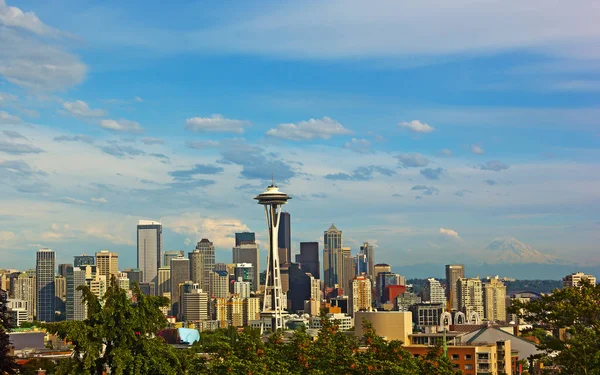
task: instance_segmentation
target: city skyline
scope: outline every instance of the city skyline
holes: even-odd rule
[[[496,238],[513,237],[545,253],[586,265],[600,265],[599,236],[600,137],[598,127],[598,56],[587,43],[600,35],[591,2],[583,2],[577,10],[567,4],[536,3],[534,15],[522,4],[490,9],[469,3],[474,24],[465,23],[462,0],[431,11],[394,2],[368,7],[357,2],[312,2],[301,9],[295,4],[245,4],[236,11],[222,4],[208,10],[198,3],[170,9],[116,3],[66,2],[59,4],[0,0],[0,46],[15,53],[0,57],[0,65],[15,69],[0,69],[0,177],[6,182],[0,186],[0,254],[3,268],[29,268],[38,248],[54,248],[57,263],[71,262],[72,256],[106,249],[119,254],[119,264],[135,268],[136,233],[132,229],[139,220],[155,220],[163,223],[164,250],[190,250],[204,237],[214,242],[216,261],[228,259],[235,232],[253,231],[261,244],[266,242],[264,220],[247,199],[274,177],[277,184],[297,200],[291,219],[292,254],[298,254],[300,242],[322,241],[321,233],[333,222],[344,231],[344,244],[356,251],[364,241],[376,246],[377,259],[395,266],[418,264],[424,259],[434,259],[440,264],[486,259],[484,250]],[[510,15],[515,22],[510,30],[496,21]],[[308,28],[302,16],[329,27]],[[445,14],[432,24],[430,14]],[[51,65],[57,69],[51,74],[44,70]],[[482,33],[468,32],[474,26]]]

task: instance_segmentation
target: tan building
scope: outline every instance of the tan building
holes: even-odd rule
[[[459,310],[466,314],[467,319],[470,319],[472,313],[477,313],[480,319],[483,319],[484,315],[483,300],[482,281],[478,278],[460,278],[457,283],[458,304]]]
[[[208,319],[208,294],[201,289],[197,288],[192,288],[189,293],[184,293],[182,297],[182,313],[184,321],[199,321]]]
[[[212,295],[209,297],[216,298],[228,298],[229,294],[229,274],[225,271],[214,271],[210,273],[211,293]]]
[[[228,300],[228,304],[227,308],[228,312],[228,319],[231,326],[240,327],[244,326],[244,299],[234,296]]]
[[[388,341],[399,340],[405,343],[410,342],[409,337],[412,333],[412,312],[387,311],[365,312],[361,311],[357,311],[354,316],[355,326],[355,335],[358,337],[362,337],[364,332],[363,329],[363,319],[371,323],[377,334]]]
[[[96,279],[91,280],[89,286],[92,293],[101,301],[103,297],[106,292],[107,288],[107,278],[105,275],[101,275],[97,274],[95,278]]]
[[[376,280],[377,275],[382,272],[391,272],[391,268],[390,265],[384,263],[374,264],[374,273],[375,273],[374,277]]]
[[[496,277],[489,280],[489,282],[483,285],[484,312],[485,318],[489,321],[499,321],[503,322],[506,321],[506,287],[502,281],[500,281],[498,277]]]
[[[97,275],[105,276],[107,281],[109,283],[112,276],[118,278],[119,273],[118,268],[118,254],[115,252],[111,252],[107,250],[102,250],[96,253],[96,271]]]
[[[366,275],[362,275],[354,278],[352,282],[351,303],[349,310],[350,315],[353,316],[358,311],[371,311],[372,303],[372,287],[371,281]]]
[[[243,303],[244,313],[244,319],[243,326],[250,326],[250,321],[260,319],[260,299],[257,297],[253,297],[249,298],[245,298]]]
[[[170,277],[171,273],[170,266],[163,267],[159,267],[157,273],[157,296],[165,296],[166,293],[170,293],[171,289],[170,281]]]
[[[573,287],[577,287],[581,282],[582,280],[586,280],[590,282],[592,285],[596,285],[597,281],[596,279],[597,278],[592,275],[587,275],[582,272],[578,272],[571,274],[564,277],[562,281],[563,281],[563,288]]]
[[[28,318],[31,322],[36,315],[36,303],[37,299],[36,286],[36,281],[35,272],[28,271],[30,272],[24,272],[19,275],[13,287],[13,294],[15,299],[27,301],[27,308]]]

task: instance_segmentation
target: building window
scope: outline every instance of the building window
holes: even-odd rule
[[[465,364],[465,368],[463,369],[468,370],[472,370],[473,368],[471,364]]]
[[[465,360],[472,360],[472,355],[470,354],[466,354],[465,356]]]
[[[459,360],[459,355],[457,354],[452,354],[452,360]]]

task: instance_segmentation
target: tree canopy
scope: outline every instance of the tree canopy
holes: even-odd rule
[[[10,342],[8,332],[13,326],[7,310],[7,294],[5,290],[0,289],[0,374],[16,374],[18,367],[13,356],[10,355]]]
[[[576,375],[582,374],[589,375],[600,375],[600,285],[592,285],[584,280],[579,286],[556,290],[550,295],[545,295],[538,299],[525,303],[516,301],[509,310],[539,329],[530,330],[540,341],[538,348],[547,354],[546,361],[557,366],[565,373]],[[538,328],[555,331],[555,335],[538,334],[542,331]]]

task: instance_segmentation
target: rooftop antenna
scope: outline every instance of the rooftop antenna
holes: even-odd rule
[[[274,184],[274,173],[272,173],[272,186],[276,186]]]

